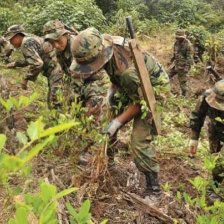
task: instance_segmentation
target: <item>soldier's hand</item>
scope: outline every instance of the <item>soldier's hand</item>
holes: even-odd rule
[[[14,62],[12,62],[8,64],[5,66],[8,68],[15,68],[16,67],[16,63]]]
[[[191,139],[189,143],[190,151],[190,156],[194,156],[196,153],[198,144],[198,140],[193,140]]]
[[[28,80],[24,79],[23,79],[21,83],[21,87],[23,90],[27,90],[27,86]]]
[[[102,133],[105,134],[110,134],[108,135],[113,136],[122,125],[122,122],[119,121],[117,117],[116,119],[112,120],[105,129],[102,130]]]

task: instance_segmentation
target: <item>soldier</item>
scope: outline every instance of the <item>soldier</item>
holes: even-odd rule
[[[199,136],[200,136],[200,132],[205,120],[206,116],[210,118],[208,133],[209,131],[209,137],[210,149],[211,153],[219,155],[219,159],[218,159],[215,167],[212,173],[214,181],[217,187],[223,180],[224,176],[223,177],[224,171],[224,149],[223,145],[224,141],[224,79],[217,82],[213,89],[208,89],[199,99],[197,105],[195,109],[192,113],[190,119],[191,135],[191,139],[189,144],[190,148],[190,152],[193,156],[195,154],[197,149]]]
[[[49,41],[57,51],[57,57],[60,64],[64,71],[67,75],[67,79],[71,82],[72,88],[78,98],[83,101],[84,105],[87,109],[86,113],[89,117],[89,115],[94,115],[97,123],[101,121],[101,118],[103,106],[103,99],[105,98],[109,84],[109,80],[104,70],[102,70],[95,74],[87,77],[71,77],[70,67],[73,59],[71,48],[72,44],[75,40],[76,36],[74,32],[70,32],[61,21],[57,20],[53,20],[48,22],[44,25],[44,29],[45,41]]]
[[[3,37],[0,37],[0,57],[2,57],[6,63],[9,63],[10,61],[10,59],[9,59],[14,49],[12,45]]]
[[[148,116],[147,118],[142,118],[141,106],[140,103],[143,99],[143,95],[141,90],[139,77],[133,62],[132,56],[127,41],[122,37],[106,35],[101,35],[99,31],[94,28],[89,28],[80,33],[73,42],[71,47],[74,58],[75,57],[70,68],[74,77],[88,77],[96,73],[103,68],[106,70],[111,80],[112,84],[108,91],[107,97],[109,106],[111,103],[114,95],[118,90],[128,99],[131,101],[127,109],[117,117],[113,119],[103,131],[103,133],[109,134],[111,138],[111,143],[116,138],[116,134],[120,127],[134,118],[133,129],[131,139],[131,147],[135,163],[138,169],[146,175],[147,190],[154,199],[158,199],[161,194],[161,190],[158,179],[159,165],[156,159],[156,155],[150,144],[155,136],[155,129],[152,123],[152,118]],[[160,85],[165,86],[169,86],[169,78],[162,66],[158,62],[158,61],[147,52],[143,51],[147,67],[152,84],[155,87]],[[111,146],[108,150],[109,162],[109,169],[114,169],[114,152]]]
[[[16,49],[21,48],[22,53],[25,59],[20,61],[13,62],[7,65],[8,68],[25,67],[29,66],[28,73],[24,77],[22,81],[22,88],[26,91],[28,81],[35,81],[41,71],[43,71],[43,75],[47,77],[48,81],[49,90],[48,95],[48,103],[52,102],[54,105],[54,107],[59,107],[60,103],[57,100],[56,92],[62,87],[62,71],[60,66],[57,62],[57,59],[54,51],[52,47],[49,43],[44,43],[43,39],[37,36],[25,33],[24,28],[20,25],[14,25],[9,27],[6,34],[6,39],[10,41],[10,42]]]
[[[187,83],[188,75],[193,64],[193,50],[192,46],[190,42],[186,37],[185,32],[184,30],[177,30],[176,33],[176,41],[174,45],[174,54],[171,60],[173,63],[174,61],[174,66],[171,72],[171,77],[175,76],[173,75],[178,75],[178,77],[180,85],[182,95],[185,96],[187,91]]]

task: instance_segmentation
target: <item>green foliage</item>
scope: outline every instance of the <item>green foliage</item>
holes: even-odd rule
[[[205,44],[207,40],[209,37],[209,32],[202,26],[196,26],[195,25],[188,27],[188,29],[187,30],[189,34],[188,36],[191,42],[195,45],[196,45],[202,49],[205,50]]]
[[[33,33],[38,35],[42,35],[43,25],[48,21],[54,19],[59,19],[68,25],[73,26],[78,30],[86,28],[90,26],[94,26],[99,29],[103,26],[105,18],[104,17],[101,10],[97,6],[93,0],[89,0],[83,1],[79,0],[75,1],[59,0],[45,0],[32,5],[26,4],[23,5],[19,3],[15,4],[15,6],[12,10],[7,8],[0,8],[0,12],[1,20],[0,18],[1,31],[4,32],[8,26],[13,24],[24,23],[24,28],[25,26],[27,32]]]
[[[162,186],[163,190],[167,192],[170,191],[170,190],[172,186],[169,182],[167,182],[163,185]]]
[[[9,181],[13,175],[27,177],[30,173],[32,167],[27,163],[40,153],[47,145],[55,140],[55,134],[62,132],[65,134],[65,131],[72,128],[72,127],[82,130],[82,127],[79,122],[74,121],[74,116],[67,114],[67,116],[61,116],[57,125],[51,127],[45,128],[44,118],[41,117],[35,121],[33,121],[29,124],[26,132],[17,132],[16,137],[22,145],[22,148],[18,151],[16,155],[10,155],[2,151],[6,141],[6,137],[4,134],[0,134],[0,181],[8,190],[10,196],[16,193],[11,189]],[[44,182],[40,183],[40,191],[34,194],[28,193],[24,196],[24,200],[17,201],[16,206],[16,210],[14,218],[11,218],[8,223],[13,224],[30,223],[30,216],[39,223],[43,224],[54,223],[58,223],[57,216],[57,200],[71,193],[75,192],[78,188],[69,188],[57,193],[55,186]],[[20,110],[26,107],[35,100],[37,99],[38,94],[34,94],[29,97],[21,96],[17,101],[12,97],[6,101],[2,100],[1,102],[7,112],[11,110],[14,107],[16,111]],[[81,207],[77,216],[78,223],[91,223],[90,202],[86,201]],[[83,110],[80,104],[73,103],[73,108],[80,117]],[[82,114],[82,122],[87,122]],[[16,190],[17,194],[22,191]],[[101,223],[107,223],[105,221]]]
[[[75,210],[71,205],[70,203],[67,203],[66,206],[71,216],[70,219],[70,224],[85,224],[89,223],[90,224],[95,224],[91,222],[91,214],[89,213],[90,211],[90,201],[86,199],[80,208],[78,214]],[[107,220],[105,220],[100,223],[101,224],[106,224],[107,222]]]
[[[39,220],[38,224],[39,223],[43,224],[54,223],[58,223],[57,218],[57,201],[58,199],[76,191],[78,189],[76,188],[70,188],[65,190],[58,193],[56,191],[56,187],[53,185],[44,182],[40,184],[40,190],[37,194],[33,195],[29,193],[24,196],[24,202],[22,201],[17,202],[17,207],[15,217],[15,219],[10,219],[8,223],[11,224],[21,224],[30,223],[29,221],[28,214],[33,214],[36,220]]]
[[[6,136],[4,134],[0,134],[0,154],[5,144],[6,140]]]

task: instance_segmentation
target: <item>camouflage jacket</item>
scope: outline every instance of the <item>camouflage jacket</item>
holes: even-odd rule
[[[6,39],[2,37],[3,42],[2,43],[1,45],[0,43],[0,57],[3,57],[4,59],[8,59],[12,53],[14,49],[12,45],[6,40],[4,40]]]
[[[123,45],[124,39],[123,37],[113,37],[113,51],[114,53],[110,61],[106,64],[105,68],[107,72],[110,77],[111,82],[121,89],[132,101],[138,101],[143,99],[143,95],[141,90],[139,77],[133,62],[132,53],[131,55],[130,49],[127,41]],[[163,86],[169,87],[169,78],[167,74],[163,68],[155,58],[147,52],[142,52],[145,56],[145,61],[147,69],[148,70],[151,82],[154,87],[159,86]]]
[[[72,40],[76,37],[73,35],[67,35],[69,36],[67,45],[65,50],[62,52],[57,51],[57,58],[65,74],[70,76],[71,74],[70,75],[70,71],[69,69],[72,62],[73,56],[72,58],[71,46]]]
[[[193,63],[193,57],[194,51],[191,43],[188,39],[184,39],[181,43],[177,41],[175,42],[174,47],[174,52],[173,59],[175,63],[175,68],[180,69],[182,68],[183,69],[187,67],[190,68],[190,67]]]
[[[39,74],[39,73],[43,71],[43,75],[49,78],[50,76],[54,78],[55,79],[60,79],[62,75],[61,67],[60,66],[57,62],[57,60],[55,52],[53,48],[49,43],[45,43],[42,38],[32,35],[28,36],[25,36],[22,43],[21,48],[21,50],[23,54],[25,60],[15,62],[16,67],[24,67],[29,66],[29,70],[25,77],[24,77],[26,80],[35,81]]]
[[[191,138],[195,140],[198,140],[200,135],[201,129],[204,123],[206,116],[208,116],[210,121],[209,124],[209,131],[213,133],[209,133],[210,135],[211,136],[215,136],[222,141],[224,141],[224,125],[223,123],[216,120],[216,118],[219,118],[224,119],[224,110],[222,111],[216,109],[211,107],[206,101],[206,97],[212,92],[210,90],[206,90],[202,96],[200,96],[195,109],[191,114],[190,119],[190,127],[192,130],[192,134]]]

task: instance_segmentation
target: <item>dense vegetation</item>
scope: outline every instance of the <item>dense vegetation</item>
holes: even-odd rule
[[[177,26],[186,28],[191,25],[203,25],[208,31],[217,32],[223,29],[224,20],[224,16],[223,12],[224,8],[224,2],[221,0],[183,0],[179,1],[173,0],[90,0],[83,1],[79,0],[48,0],[44,1],[18,0],[8,0],[0,2],[0,19],[1,33],[3,33],[9,25],[23,22],[29,32],[33,32],[37,34],[41,34],[42,25],[49,19],[59,18],[69,25],[72,25],[78,29],[82,29],[88,26],[95,26],[102,29],[106,29],[105,25],[113,26],[115,30],[122,28],[123,18],[127,15],[132,15],[135,21],[135,24],[139,31],[147,33],[174,24]]]

